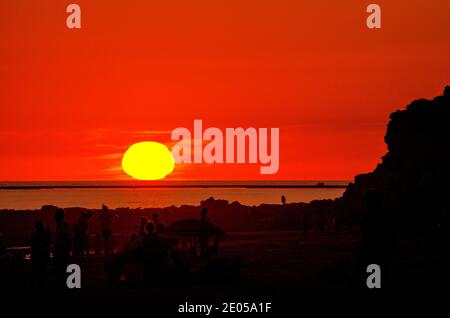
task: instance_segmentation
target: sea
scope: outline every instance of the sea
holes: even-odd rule
[[[133,208],[151,208],[188,205],[199,205],[201,201],[210,198],[227,200],[230,202],[237,201],[244,205],[277,204],[281,203],[281,196],[285,196],[287,203],[298,202],[308,202],[321,199],[333,199],[342,195],[349,181],[334,181],[318,180],[316,181],[170,181],[149,182],[127,181],[94,181],[0,182],[0,209],[31,210],[39,209],[44,205],[53,205],[64,208],[73,207],[100,208],[103,203],[112,208],[128,207]]]

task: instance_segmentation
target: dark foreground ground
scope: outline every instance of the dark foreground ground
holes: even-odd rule
[[[57,298],[93,298],[97,299],[122,298],[168,299],[203,298],[220,300],[229,297],[269,299],[277,297],[291,297],[297,294],[307,293],[311,295],[321,293],[338,295],[352,290],[351,282],[355,263],[355,256],[359,248],[359,232],[329,233],[306,233],[298,231],[267,231],[263,232],[234,232],[228,234],[220,249],[220,256],[243,258],[239,277],[232,280],[208,282],[199,280],[182,284],[164,284],[154,287],[144,287],[141,281],[139,264],[132,268],[133,274],[129,281],[123,281],[112,287],[108,282],[102,257],[93,255],[80,263],[82,274],[82,288],[78,290],[62,291],[56,290],[51,265],[46,282],[40,287],[33,286],[29,266],[29,260],[25,262],[25,274],[5,290],[6,286],[2,286],[3,292],[8,293],[19,291],[22,295],[33,296],[51,295]],[[450,285],[450,275],[448,257],[450,250],[439,247],[430,248],[427,244],[428,238],[411,238],[403,237],[398,240],[397,250],[391,275],[389,289],[393,294],[405,291],[414,291],[421,292],[435,290],[446,290]]]

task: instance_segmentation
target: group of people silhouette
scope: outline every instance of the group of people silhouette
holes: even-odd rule
[[[72,225],[65,220],[65,211],[61,208],[57,208],[54,214],[55,225],[52,230],[40,220],[36,221],[34,225],[35,229],[31,237],[31,266],[33,275],[37,282],[42,282],[46,275],[51,253],[54,261],[54,270],[57,284],[62,287],[65,286],[66,270],[71,261],[77,262],[83,259],[89,254],[88,247],[88,238],[89,220],[93,215],[93,211],[85,211],[80,214],[76,223]],[[101,231],[97,234],[102,240],[99,248],[96,248],[97,252],[106,256],[110,253],[110,239],[112,235],[111,224],[118,216],[110,212],[107,206],[103,205],[98,217],[98,223]]]
[[[95,247],[95,255],[103,257],[106,274],[110,283],[116,283],[122,278],[127,276],[127,266],[131,263],[139,263],[143,269],[143,275],[142,280],[146,286],[155,286],[164,276],[181,281],[188,271],[188,267],[174,241],[164,235],[165,225],[161,222],[157,213],[153,213],[151,219],[142,216],[139,223],[134,226],[130,234],[121,247],[113,248],[113,239],[112,222],[119,217],[110,211],[107,206],[103,205],[101,210],[98,214],[97,226],[98,230],[93,237],[102,239],[100,246],[89,246],[89,235],[90,221],[94,214],[92,210],[85,211],[80,214],[75,224],[69,224],[65,219],[64,209],[58,208],[54,214],[55,225],[53,229],[46,227],[43,221],[36,221],[34,232],[31,237],[31,266],[33,275],[39,286],[46,279],[52,254],[56,282],[59,287],[65,287],[67,274],[66,269],[70,263],[78,263],[87,259],[90,255],[91,247]],[[207,209],[203,209],[201,213],[202,220],[206,220]]]

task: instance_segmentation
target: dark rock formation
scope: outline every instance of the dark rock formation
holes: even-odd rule
[[[356,176],[354,183],[349,186],[342,198],[335,200],[347,210],[356,213],[364,207],[364,194],[370,189],[374,189],[384,192],[385,208],[392,210],[396,218],[397,225],[401,228],[422,228],[439,224],[439,219],[450,211],[449,199],[450,153],[450,86],[446,86],[443,95],[430,100],[422,99],[416,100],[409,104],[405,110],[396,111],[391,114],[385,137],[388,151],[383,157],[381,162],[373,172]]]

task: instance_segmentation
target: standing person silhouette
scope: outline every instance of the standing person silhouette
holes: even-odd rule
[[[110,253],[111,243],[111,238],[113,234],[111,227],[111,224],[113,220],[118,218],[119,217],[115,214],[110,213],[108,208],[106,205],[102,205],[102,210],[100,213],[99,217],[100,233],[102,238],[103,244],[103,255],[105,256],[109,254]]]
[[[140,222],[139,226],[138,235],[140,238],[144,237],[146,233],[146,225],[149,221],[147,217],[145,216],[141,216]]]
[[[202,235],[202,232],[199,236],[200,254],[202,258],[206,256],[207,252],[208,242],[208,235],[203,233]],[[208,222],[207,213],[208,215],[208,209],[206,208],[202,208],[200,213],[201,221],[204,222]]]
[[[208,213],[208,209],[206,208],[202,208],[200,214],[201,220],[204,221],[208,221],[207,215]]]
[[[158,237],[155,232],[156,226],[153,221],[149,221],[146,225],[146,233],[143,239],[142,247],[143,247],[144,278],[144,284],[147,286],[154,286],[158,282],[159,278],[159,266],[161,257],[161,253],[160,249],[161,245]]]
[[[74,247],[73,254],[75,260],[83,259],[85,255],[89,255],[88,246],[88,238],[89,218],[91,218],[94,212],[91,211],[84,211],[79,217],[76,224],[73,229],[74,239]]]
[[[33,275],[36,280],[37,284],[40,285],[45,277],[47,270],[48,263],[50,255],[51,241],[51,234],[50,230],[45,228],[43,221],[35,221],[35,231],[31,237],[31,259],[32,269]]]
[[[53,250],[55,267],[56,279],[57,285],[62,288],[66,287],[65,286],[65,276],[67,267],[70,261],[70,252],[72,245],[72,233],[70,224],[64,221],[65,213],[63,209],[59,208],[55,211],[54,217],[56,224],[56,228],[54,232],[54,243]]]
[[[156,226],[160,221],[159,218],[159,214],[155,212],[153,213],[152,214],[152,220]]]

